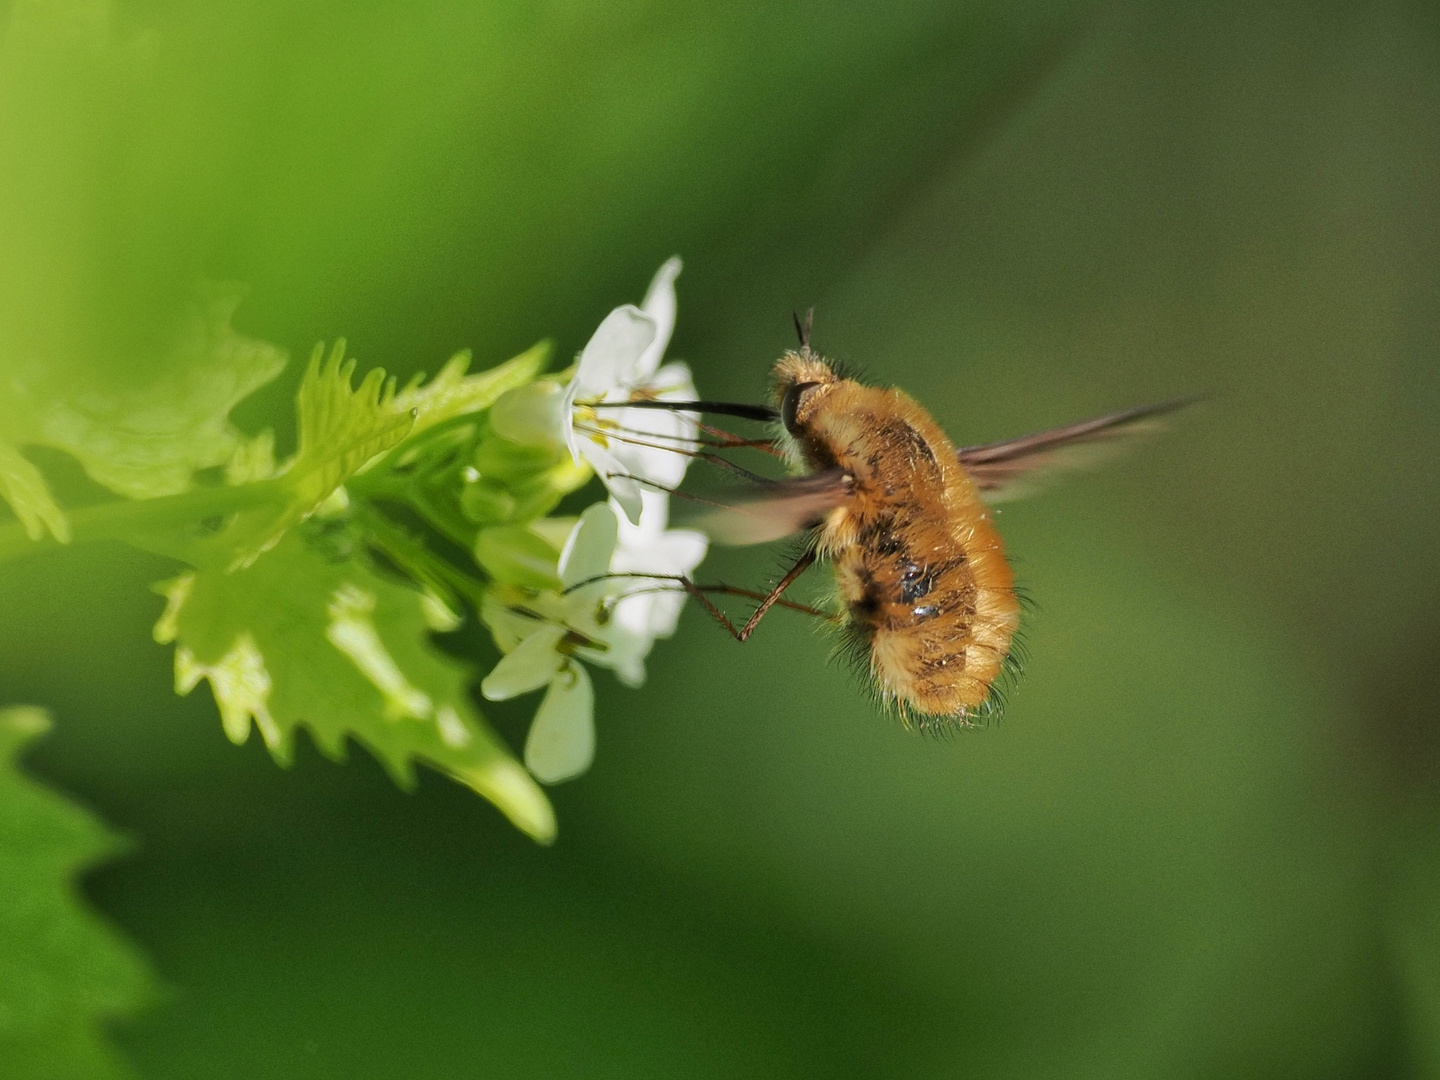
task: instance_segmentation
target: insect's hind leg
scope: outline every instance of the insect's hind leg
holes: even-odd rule
[[[742,643],[747,640],[767,612],[777,603],[781,602],[782,595],[799,576],[816,561],[816,551],[812,547],[806,549],[791,568],[763,600],[740,631],[734,636]]]

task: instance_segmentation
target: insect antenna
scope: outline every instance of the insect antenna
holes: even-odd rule
[[[813,327],[814,307],[808,307],[803,324],[797,312],[792,312],[792,317],[801,348],[808,350]]]

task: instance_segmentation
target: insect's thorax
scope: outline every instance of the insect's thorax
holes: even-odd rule
[[[966,717],[985,700],[992,680],[998,675],[1019,618],[1011,574],[984,504],[964,473],[952,444],[926,412],[902,392],[865,387],[846,380],[831,386],[807,420],[800,446],[813,466],[836,464],[853,478],[854,498],[830,513],[821,529],[820,550],[833,561],[840,597],[848,609],[852,629],[869,643],[872,669],[884,693],[908,715]]]

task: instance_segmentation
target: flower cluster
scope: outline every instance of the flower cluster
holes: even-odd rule
[[[554,838],[555,815],[537,781],[559,782],[584,772],[595,752],[591,668],[609,668],[624,685],[640,686],[655,640],[674,633],[684,598],[677,579],[691,574],[707,553],[703,534],[668,527],[668,501],[698,443],[699,417],[662,406],[697,398],[688,367],[663,359],[675,323],[678,258],[662,265],[640,306],[622,305],[605,317],[568,372],[545,374],[551,348],[544,342],[486,370],[470,372],[468,351],[455,355],[430,379],[419,374],[401,388],[377,366],[359,379],[341,341],[316,347],[295,393],[295,451],[278,460],[272,431],[244,435],[229,418],[235,402],[279,372],[283,356],[276,348],[240,337],[229,326],[234,296],[200,302],[177,351],[177,374],[142,393],[113,397],[95,387],[56,385],[0,421],[0,499],[19,520],[0,529],[0,558],[25,554],[47,530],[57,541],[119,540],[177,561],[187,569],[160,587],[168,602],[153,634],[174,647],[177,692],[210,682],[227,735],[239,743],[257,729],[276,760],[289,761],[302,727],[324,753],[339,757],[351,739],[369,748],[403,784],[421,761],[483,794],[538,841]],[[473,706],[470,667],[429,636],[458,629],[472,615],[489,628],[503,655],[480,688],[493,701],[544,691],[519,764]],[[61,448],[121,499],[64,511],[41,470],[16,448],[30,443]],[[598,474],[608,494],[576,516],[556,512]]]
[[[698,435],[695,415],[659,409],[596,408],[632,401],[685,401],[697,398],[689,369],[683,362],[660,364],[674,327],[679,258],[671,258],[658,271],[641,306],[619,306],[604,319],[582,351],[569,382],[540,379],[503,395],[491,409],[491,430],[505,441],[543,455],[564,452],[566,467],[593,469],[608,489],[608,499],[588,507],[574,523],[548,517],[529,522],[525,534],[506,532],[476,555],[494,576],[481,605],[481,616],[504,655],[480,686],[487,700],[504,700],[544,688],[545,692],[525,744],[525,764],[538,779],[555,784],[587,770],[594,755],[593,687],[584,663],[611,669],[623,684],[637,688],[645,679],[644,663],[656,639],[674,634],[685,594],[656,580],[690,574],[707,554],[704,534],[668,528],[668,491],[681,483],[689,458],[684,454]]]

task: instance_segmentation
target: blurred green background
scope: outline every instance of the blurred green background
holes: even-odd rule
[[[487,366],[548,335],[566,357],[673,252],[686,257],[673,355],[689,359],[707,396],[756,399],[797,308],[816,305],[816,345],[916,394],[959,442],[978,442],[1184,392],[1210,395],[1137,455],[999,516],[1018,574],[1039,605],[1027,621],[1031,661],[1002,726],[942,743],[910,736],[879,716],[804,620],[779,613],[741,648],[692,610],[638,694],[598,677],[599,757],[590,775],[553,791],[562,826],[556,848],[538,849],[472,793],[429,774],[413,796],[397,791],[363,752],[337,767],[304,745],[292,772],[225,741],[209,694],[172,695],[170,654],[148,640],[167,563],[116,547],[71,550],[0,566],[0,699],[48,705],[57,723],[30,766],[135,838],[136,852],[86,879],[91,900],[149,953],[166,984],[163,1002],[115,1034],[143,1077],[1440,1077],[1440,18],[1431,4],[693,3],[95,0],[11,0],[0,12],[30,35],[4,55],[0,176],[0,347],[40,349],[125,387],[154,377],[156,350],[197,276],[248,283],[236,325],[295,354],[342,333],[363,364],[433,372],[459,346]],[[286,424],[299,365],[236,414],[247,428]],[[711,572],[749,581],[774,573],[777,555],[721,552]],[[486,710],[517,746],[534,699]]]

